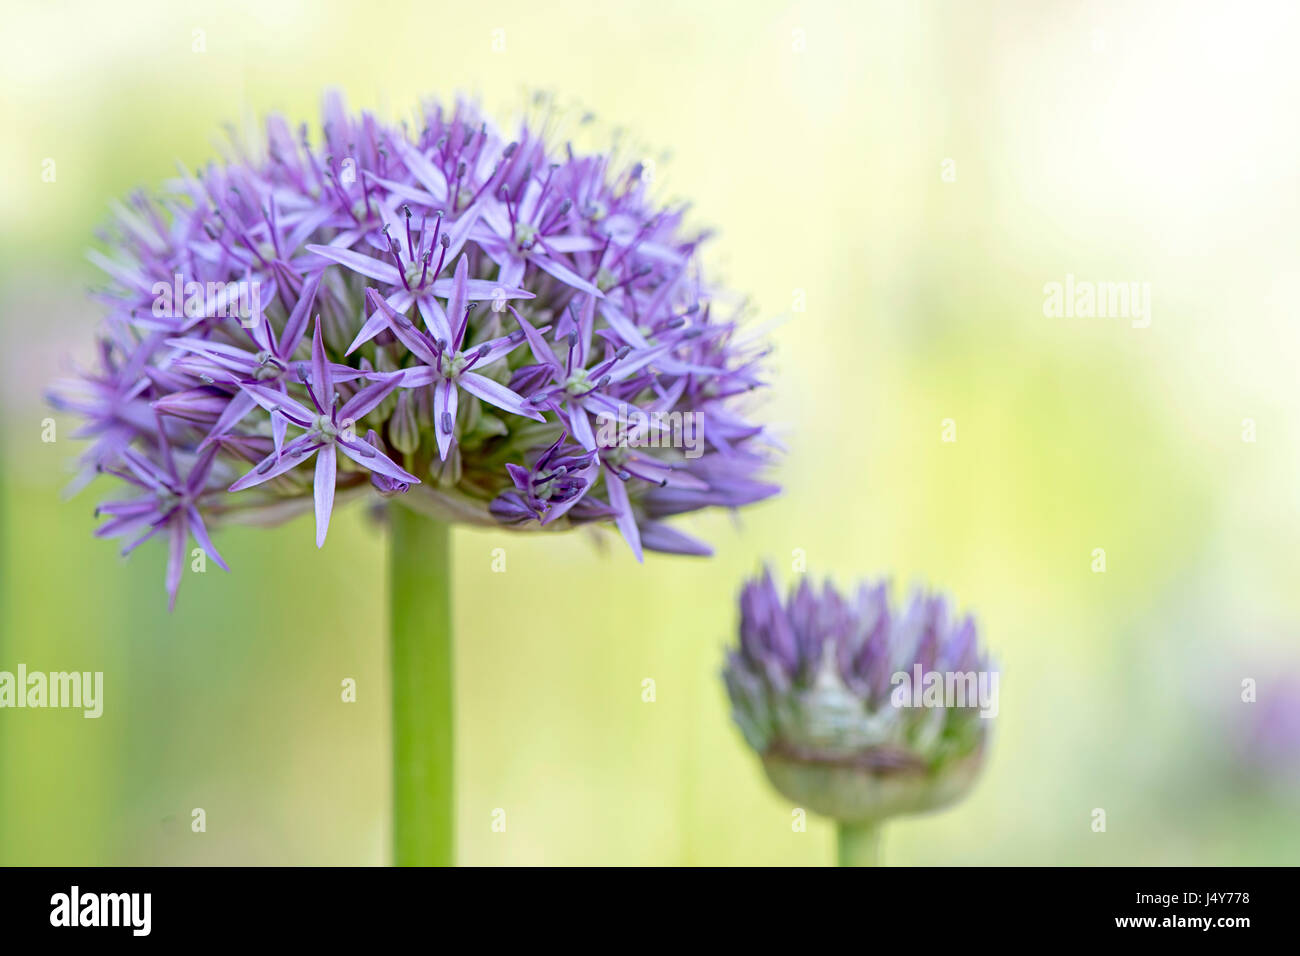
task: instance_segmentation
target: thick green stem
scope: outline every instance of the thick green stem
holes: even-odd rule
[[[852,823],[840,822],[837,826],[837,864],[842,867],[864,867],[881,865],[881,833],[879,823],[873,822]]]
[[[389,583],[391,651],[393,789],[393,861],[398,866],[455,865],[454,711],[453,642],[451,623],[450,527],[393,501],[390,505],[390,552]]]

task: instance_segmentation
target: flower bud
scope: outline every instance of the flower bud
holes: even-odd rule
[[[393,413],[388,422],[388,436],[393,447],[406,454],[412,454],[418,449],[420,442],[420,433],[413,410],[409,391],[402,391],[398,395]]]
[[[798,805],[843,822],[876,822],[895,815],[934,809],[957,800],[967,792],[982,766],[991,716],[996,715],[997,676],[979,648],[973,618],[952,619],[945,597],[917,591],[902,611],[890,607],[886,583],[864,584],[848,598],[828,584],[819,593],[805,579],[784,604],[768,572],[741,590],[740,646],[729,654],[723,674],[738,727],[759,755],[771,784]]]

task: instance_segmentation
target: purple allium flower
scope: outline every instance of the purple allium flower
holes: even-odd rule
[[[683,227],[684,209],[655,203],[640,168],[554,140],[550,115],[502,137],[471,104],[423,106],[415,125],[387,126],[369,114],[351,115],[336,94],[326,96],[322,136],[315,144],[273,115],[260,145],[238,145],[231,160],[181,175],[159,197],[137,195],[119,209],[107,252],[90,256],[109,276],[96,365],[52,390],[53,403],[86,419],[81,435],[94,439],[80,481],[112,472],[137,488],[138,498],[111,503],[103,533],[168,531],[174,544],[167,591],[174,597],[187,532],[212,553],[204,522],[230,514],[269,522],[314,507],[317,543],[323,545],[336,496],[372,490],[447,520],[550,530],[596,521],[616,526],[639,559],[643,548],[706,555],[707,546],[660,522],[664,517],[713,506],[737,508],[777,492],[761,475],[769,460],[767,435],[744,418],[747,393],[760,386],[761,349],[737,336],[738,316],[719,318],[715,291],[703,280],[698,250],[705,237]],[[659,438],[670,433],[657,416],[699,415],[703,440],[693,453]],[[654,424],[607,439],[598,425],[612,416],[643,417]]]
[[[504,524],[524,523],[536,519],[544,525],[560,518],[582,501],[587,489],[597,476],[596,451],[585,451],[581,446],[566,444],[567,435],[563,434],[528,467],[510,463],[506,465],[516,489],[502,493],[489,505],[493,515]],[[606,508],[605,514],[591,517],[612,516],[615,512]]]
[[[768,777],[780,792],[801,806],[841,821],[866,821],[943,806],[965,794],[982,765],[990,716],[996,713],[997,679],[979,645],[973,618],[953,618],[946,597],[917,591],[904,608],[891,607],[886,582],[863,583],[853,595],[841,595],[830,583],[818,590],[804,579],[783,602],[769,571],[741,589],[739,647],[729,653],[723,674],[737,725],[762,760]]]

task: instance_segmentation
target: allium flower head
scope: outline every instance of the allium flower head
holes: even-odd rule
[[[991,675],[971,617],[955,618],[945,596],[917,591],[901,609],[890,605],[887,582],[863,583],[853,595],[842,595],[829,583],[819,590],[804,579],[783,602],[769,571],[742,588],[739,647],[728,654],[724,677],[736,721],[745,738],[762,759],[767,776],[781,793],[801,806],[841,821],[868,821],[942,806],[965,794],[982,764],[989,721],[981,716],[980,696]],[[955,700],[945,694],[948,687],[960,687]]]
[[[778,490],[759,476],[768,458],[764,430],[744,420],[746,395],[760,384],[760,347],[742,342],[735,314],[719,315],[719,298],[702,275],[698,249],[706,236],[686,231],[682,208],[656,204],[640,168],[604,153],[582,154],[555,135],[551,114],[504,137],[470,104],[424,106],[415,125],[386,126],[370,114],[352,115],[330,94],[319,140],[271,116],[259,146],[238,145],[228,161],[181,174],[161,196],[136,195],[122,207],[95,261],[109,276],[96,365],[54,388],[53,403],[82,416],[93,445],[84,459],[83,483],[102,471],[121,476],[136,496],[104,506],[103,535],[130,534],[128,548],[165,530],[176,569],[189,534],[212,553],[205,522],[226,517],[271,521],[314,508],[318,546],[324,544],[335,499],[371,490],[446,520],[551,530],[597,521],[615,525],[640,560],[643,548],[699,555],[709,548],[660,520],[708,506],[739,507]],[[689,451],[671,439],[686,414],[699,416],[701,443]],[[634,422],[630,429],[601,428],[614,419]],[[180,573],[168,573],[173,598]]]

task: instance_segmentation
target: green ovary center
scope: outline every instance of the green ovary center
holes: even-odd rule
[[[331,443],[338,437],[338,430],[330,416],[322,415],[318,415],[313,424],[313,431],[322,442]]]

